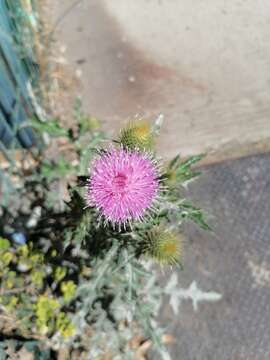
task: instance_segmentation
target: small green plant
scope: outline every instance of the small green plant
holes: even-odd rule
[[[64,337],[72,335],[72,325],[65,312],[60,310],[66,307],[74,295],[76,288],[75,284],[71,281],[62,281],[65,277],[67,273],[65,268],[57,267],[52,263],[45,261],[43,253],[37,249],[33,249],[33,244],[17,246],[13,247],[9,241],[5,239],[0,239],[1,282],[0,301],[2,307],[10,316],[9,320],[12,325],[14,318],[19,325],[17,330],[21,336],[38,338],[58,332]],[[62,295],[58,290],[61,289]]]

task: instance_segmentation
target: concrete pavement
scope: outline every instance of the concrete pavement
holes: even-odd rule
[[[208,161],[217,160],[268,150],[270,134],[270,3],[264,0],[242,0],[231,2],[220,0],[194,1],[186,0],[83,0],[79,2],[68,0],[63,1],[57,0],[54,5],[57,18],[65,15],[57,29],[57,39],[67,47],[66,57],[77,74],[81,74],[81,87],[80,92],[86,110],[103,121],[109,129],[117,129],[124,120],[139,114],[151,119],[161,112],[165,115],[166,123],[165,130],[160,141],[160,149],[167,157],[179,152],[185,155],[209,151]],[[70,12],[64,13],[76,3]]]

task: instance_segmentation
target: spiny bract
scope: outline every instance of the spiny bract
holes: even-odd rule
[[[126,127],[121,130],[120,135],[119,142],[126,148],[132,149],[149,150],[153,148],[154,142],[153,136],[150,124],[145,121],[141,120],[139,121],[134,121],[129,123]]]
[[[163,265],[173,265],[180,264],[180,258],[182,254],[182,242],[179,236],[178,236],[173,232],[161,226],[156,226],[147,232],[144,245],[144,252],[147,256],[151,257],[158,262]]]

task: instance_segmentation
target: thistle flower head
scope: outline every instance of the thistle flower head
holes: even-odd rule
[[[180,238],[176,234],[169,230],[161,226],[156,226],[148,232],[146,236],[144,247],[144,253],[151,257],[159,263],[163,265],[172,265],[179,264],[179,261],[182,254],[182,242]]]
[[[122,148],[118,149],[112,149],[104,153],[98,158],[94,162],[90,171],[90,177],[87,186],[87,194],[86,199],[88,205],[96,207],[106,220],[114,224],[123,225],[133,220],[141,220],[146,210],[150,209],[157,195],[159,187],[158,172],[157,167],[150,155],[135,150],[133,151]]]
[[[119,141],[125,148],[134,149],[139,149],[143,150],[146,149],[151,149],[153,146],[154,141],[153,136],[150,125],[148,122],[140,120],[141,121],[138,121],[130,122],[126,127],[121,130],[120,135]]]

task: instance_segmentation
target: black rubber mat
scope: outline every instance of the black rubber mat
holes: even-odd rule
[[[206,209],[210,216],[210,222],[214,230],[213,234],[202,231],[189,224],[185,229],[188,236],[188,240],[185,247],[184,271],[179,272],[178,277],[182,287],[187,288],[194,279],[199,288],[204,291],[212,290],[221,293],[223,297],[220,301],[213,303],[206,302],[199,305],[199,310],[195,312],[190,301],[183,301],[178,317],[174,316],[168,304],[163,306],[161,317],[161,323],[169,325],[167,330],[175,336],[176,342],[171,347],[172,360],[270,360],[270,155],[260,155],[227,162],[203,169],[203,175],[194,183],[189,185],[188,193],[196,204]],[[168,276],[164,274],[161,281],[165,283]]]

